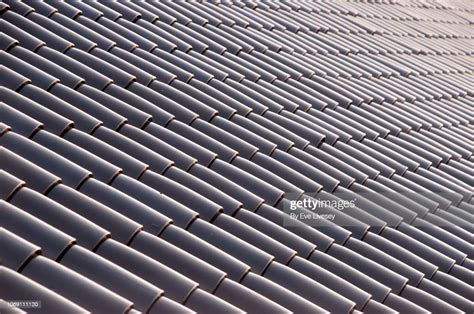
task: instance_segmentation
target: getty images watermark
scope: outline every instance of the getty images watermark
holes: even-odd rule
[[[304,222],[306,224],[314,226],[319,226],[324,225],[324,221],[332,221],[337,220],[337,216],[340,212],[350,208],[355,208],[357,198],[349,198],[346,194],[344,198],[332,194],[328,194],[323,198],[315,194],[302,194],[286,193],[286,200],[280,203],[281,208],[286,214],[283,223],[288,226],[296,225],[296,221]]]
[[[380,192],[370,191],[357,193],[347,189],[344,191],[331,193],[323,191],[316,193],[285,193],[285,197],[276,206],[286,214],[283,218],[283,224],[287,226],[301,226],[301,223],[319,228],[329,227],[333,223],[344,228],[353,227],[362,223],[366,224],[383,220],[387,222],[388,227],[397,227],[400,221],[414,219],[418,216],[423,217],[434,210],[441,209],[449,213],[469,212],[468,203],[473,197],[471,191],[464,194],[456,192],[401,192],[394,191]],[[443,220],[429,222],[442,228],[452,226],[454,222]],[[464,221],[459,219],[458,225],[464,228]],[[377,223],[374,227],[380,227]],[[470,225],[466,220],[465,224]]]

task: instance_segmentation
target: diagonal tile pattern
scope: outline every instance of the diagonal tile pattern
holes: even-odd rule
[[[250,1],[27,1],[5,0],[0,3],[0,81],[0,311],[60,313],[96,312],[101,313],[288,313],[443,313],[474,312],[474,144],[473,9],[469,1]],[[331,203],[319,218],[306,221],[300,217],[314,217],[314,212],[305,205],[316,199]],[[42,304],[16,304],[27,300]]]

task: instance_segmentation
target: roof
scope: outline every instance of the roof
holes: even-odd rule
[[[474,172],[473,9],[469,1],[224,1],[185,2],[127,1],[4,1],[0,3],[1,50],[0,99],[0,309],[57,313],[99,312],[112,313],[240,313],[357,313],[474,312],[474,239]]]

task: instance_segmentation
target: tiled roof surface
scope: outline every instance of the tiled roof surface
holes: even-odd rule
[[[3,0],[0,4],[0,83],[0,301],[0,313],[35,311],[47,313],[76,313],[88,311],[103,313],[240,313],[358,313],[474,312],[474,170],[473,7],[469,1],[256,1],[164,2],[148,1],[25,1]],[[287,209],[303,194],[334,202],[355,200],[355,207],[323,209],[329,216],[307,222],[288,216],[312,214],[309,208]],[[40,308],[13,308],[15,301],[41,301]]]

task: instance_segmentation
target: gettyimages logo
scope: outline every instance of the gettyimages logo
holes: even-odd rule
[[[293,193],[285,193],[286,198],[285,201],[280,202],[280,208],[288,215],[285,215],[283,223],[288,226],[292,226],[298,221],[313,226],[321,226],[328,225],[323,221],[329,221],[336,222],[343,211],[357,206],[356,197],[347,195],[339,195],[327,193],[315,193],[311,194],[307,193],[302,195]]]
[[[335,224],[344,228],[352,228],[360,225],[358,218],[361,213],[366,213],[376,218],[381,218],[387,221],[387,226],[396,227],[403,218],[414,219],[418,216],[424,216],[436,208],[446,209],[447,212],[458,210],[456,206],[461,206],[472,198],[472,193],[464,195],[456,192],[443,193],[425,192],[427,193],[413,192],[400,193],[395,191],[383,192],[368,191],[364,192],[355,192],[348,189],[341,189],[333,193],[322,191],[315,193],[304,193],[287,192],[284,197],[276,206],[285,213],[282,222],[284,226],[300,227],[302,223],[318,228],[326,228]],[[379,228],[378,219],[370,219],[374,227]],[[443,227],[444,221],[436,222],[431,223]]]
[[[314,211],[319,209],[323,209],[332,208],[339,210],[343,210],[347,208],[355,208],[355,199],[349,200],[328,200],[317,198],[316,199],[312,198],[305,198],[302,200],[290,200],[290,210],[294,211],[298,208],[303,208],[308,209]]]

